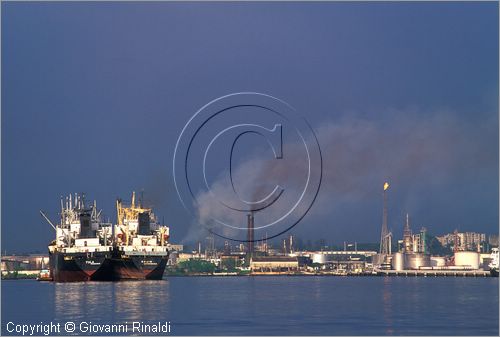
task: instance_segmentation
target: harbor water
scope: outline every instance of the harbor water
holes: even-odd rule
[[[499,335],[499,278],[439,277],[265,277],[171,277],[166,280],[152,281],[65,283],[38,282],[30,280],[2,281],[2,335],[10,335],[6,328],[7,323],[24,324],[83,322],[94,324],[114,324],[136,322],[154,323],[170,321],[172,335]]]

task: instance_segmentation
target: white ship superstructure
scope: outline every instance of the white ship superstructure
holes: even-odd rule
[[[135,199],[135,193],[132,193],[132,203],[125,207],[121,199],[117,199],[117,223],[102,222],[101,211],[97,209],[95,200],[91,206],[86,206],[84,194],[70,195],[61,201],[60,224],[54,225],[42,211],[42,214],[55,230],[56,238],[49,246],[52,278],[56,281],[113,280],[124,279],[161,279],[169,254],[169,227],[159,223],[151,208],[142,207],[142,201],[136,206]]]
[[[490,257],[491,257],[491,261],[489,264],[490,271],[493,276],[498,276],[499,264],[499,249],[497,248],[492,248],[492,251]]]

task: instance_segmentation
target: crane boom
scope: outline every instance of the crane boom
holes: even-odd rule
[[[52,222],[50,220],[41,209],[40,212],[40,213],[45,219],[54,229],[55,231],[56,229],[56,228]]]

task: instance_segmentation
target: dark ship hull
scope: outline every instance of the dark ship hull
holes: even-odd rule
[[[55,282],[107,281],[132,280],[161,280],[168,260],[168,255],[135,254],[131,255],[116,251],[109,252],[75,253],[54,252],[50,254],[50,270],[52,277]]]
[[[490,269],[490,275],[493,277],[499,277],[499,273],[498,269],[492,268],[494,269]]]

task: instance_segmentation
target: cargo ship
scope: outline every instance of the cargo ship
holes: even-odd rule
[[[162,279],[169,255],[169,227],[160,224],[151,208],[143,207],[142,200],[135,204],[135,192],[132,192],[132,202],[126,206],[120,198],[116,202],[117,219],[116,224],[102,221],[101,212],[97,210],[95,200],[90,206],[86,204],[85,196],[77,194],[68,196],[65,200],[61,199],[60,223],[55,226],[43,212],[39,211],[55,230],[56,236],[49,246],[50,278],[56,282],[140,280],[146,279],[153,280]]]

